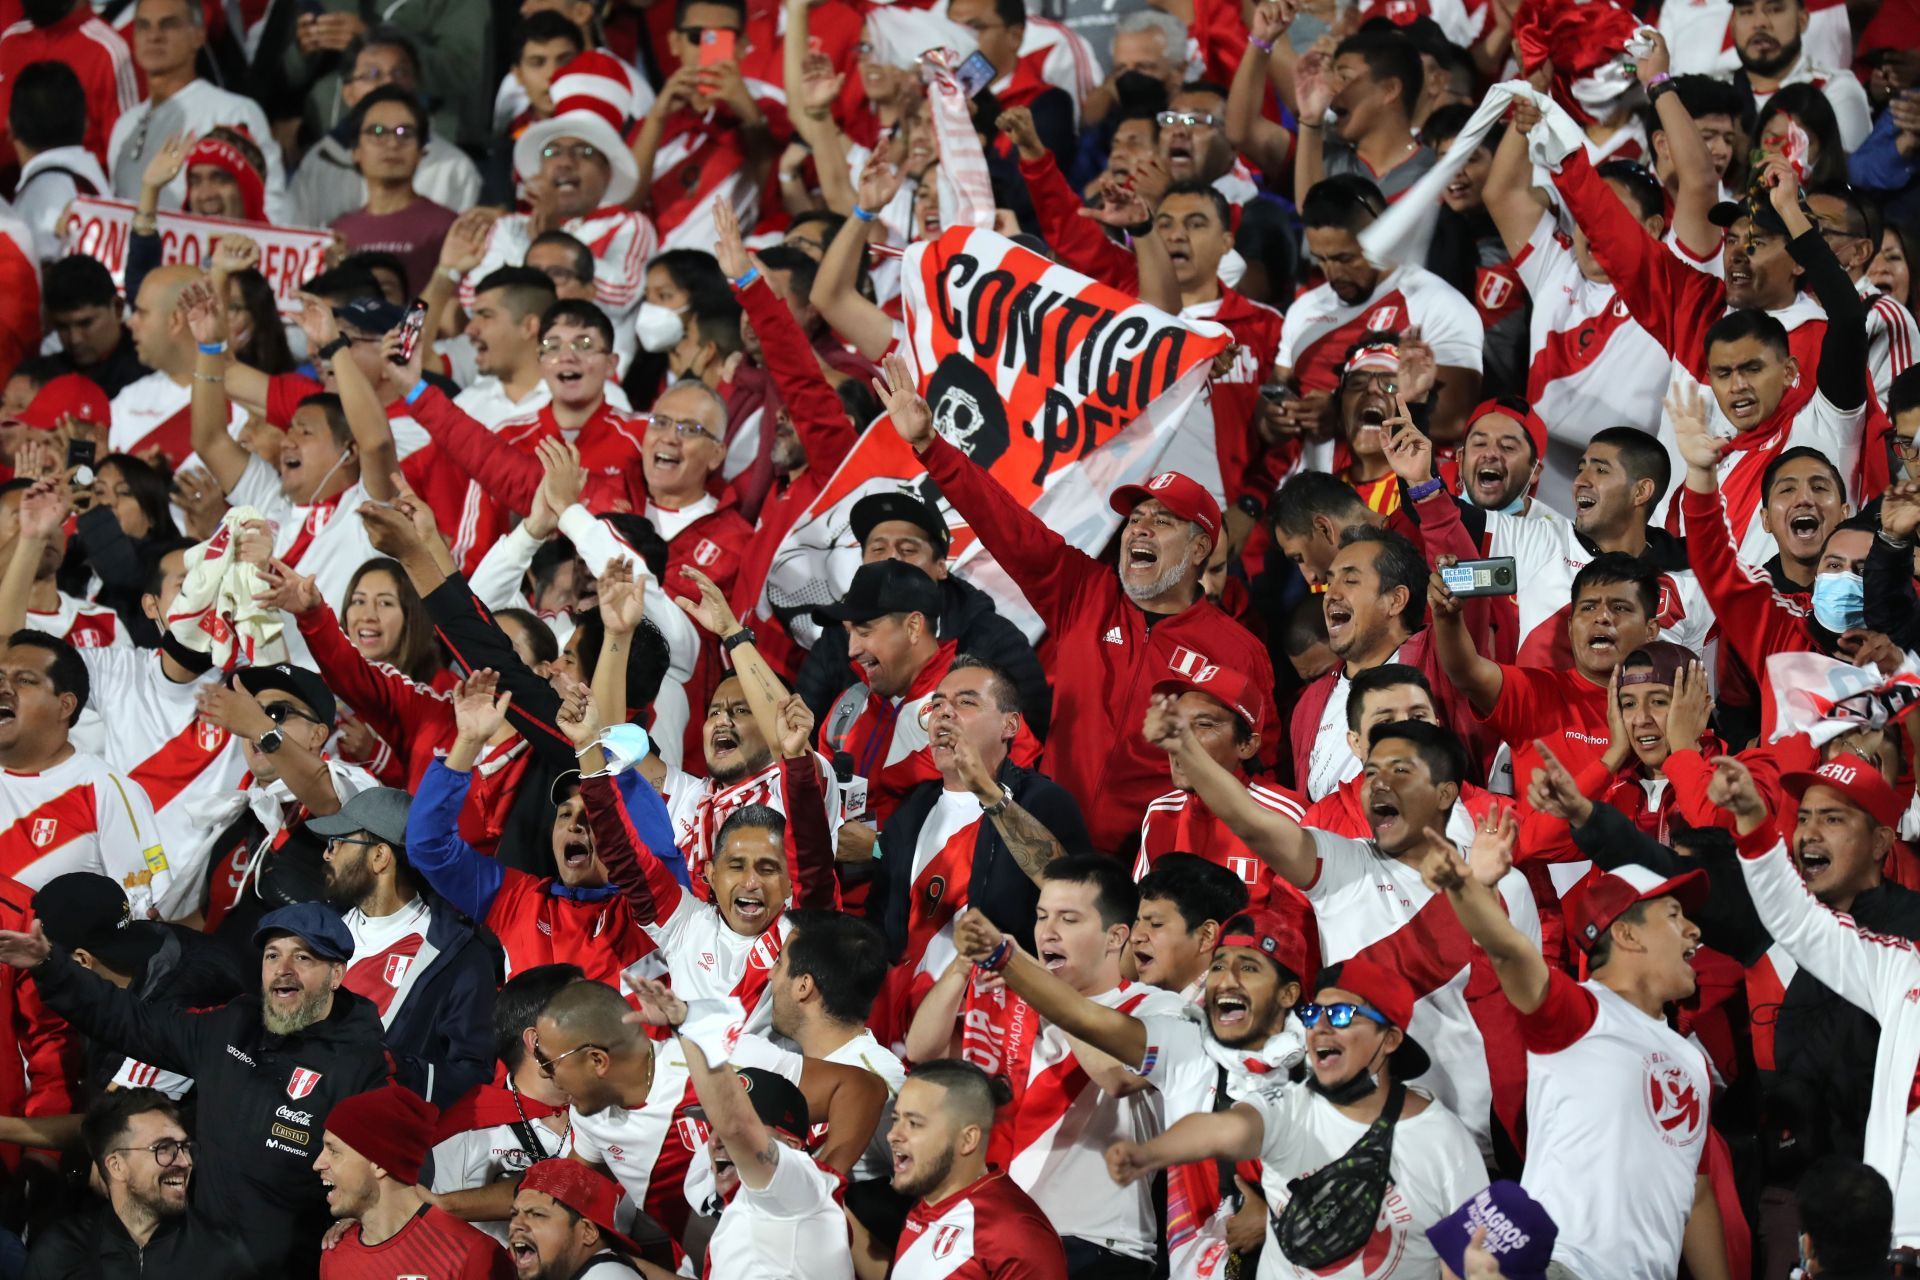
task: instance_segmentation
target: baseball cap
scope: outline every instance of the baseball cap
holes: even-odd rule
[[[94,872],[71,872],[53,878],[34,894],[31,906],[49,939],[70,952],[83,948],[119,972],[131,972],[150,949],[141,931],[135,929],[129,902],[121,886],[114,879]]]
[[[1621,689],[1640,684],[1673,685],[1677,674],[1700,661],[1699,656],[1685,646],[1669,641],[1655,640],[1628,654],[1621,662],[1618,683]]]
[[[110,400],[102,389],[91,379],[76,373],[58,375],[42,386],[17,420],[35,429],[54,430],[63,417],[70,416],[79,421],[105,427],[111,426]]]
[[[950,545],[950,534],[945,521],[936,507],[911,493],[902,490],[869,494],[857,501],[850,512],[850,528],[856,540],[863,546],[876,525],[892,521],[906,522],[926,532],[939,555],[944,557]]]
[[[1639,903],[1669,896],[1677,898],[1684,912],[1696,912],[1708,897],[1709,883],[1705,871],[1693,870],[1669,879],[1639,864],[1622,864],[1607,872],[1592,875],[1563,898],[1565,914],[1573,939],[1587,953],[1617,918]]]
[[[1272,961],[1283,971],[1283,975],[1303,982],[1307,981],[1307,945],[1301,932],[1277,913],[1268,909],[1259,909],[1236,914],[1223,923],[1217,943],[1217,947],[1243,947],[1257,951]]]
[[[245,667],[235,672],[235,681],[248,692],[256,694],[270,690],[278,690],[291,694],[306,704],[326,727],[333,727],[337,712],[336,702],[331,691],[317,673],[302,667],[282,663],[273,665]]]
[[[615,1216],[624,1194],[620,1186],[578,1160],[563,1156],[545,1159],[531,1165],[519,1184],[518,1191],[536,1191],[546,1194],[598,1227],[605,1239],[616,1248],[631,1254],[640,1253],[640,1247],[614,1227]]]
[[[1244,721],[1252,732],[1261,732],[1264,724],[1263,708],[1266,702],[1251,680],[1241,672],[1214,664],[1200,666],[1197,674],[1170,673],[1155,684],[1153,693],[1196,691],[1214,699],[1229,708]]]
[[[1518,1184],[1504,1179],[1493,1183],[1426,1230],[1427,1238],[1439,1257],[1457,1276],[1465,1273],[1463,1255],[1476,1228],[1485,1227],[1483,1248],[1499,1261],[1499,1274],[1506,1280],[1545,1280],[1558,1228],[1547,1211]]]
[[[1409,1081],[1424,1074],[1431,1066],[1430,1056],[1411,1036],[1409,1029],[1415,998],[1411,987],[1403,977],[1377,962],[1361,957],[1354,957],[1322,970],[1316,984],[1317,992],[1332,987],[1357,995],[1403,1033],[1403,1042],[1389,1057],[1395,1079]]]
[[[919,612],[936,624],[943,610],[944,600],[939,586],[921,568],[898,560],[889,559],[863,565],[857,570],[846,594],[838,603],[813,609],[812,617],[823,625],[866,622],[893,613]]]
[[[1512,398],[1497,397],[1483,401],[1470,412],[1466,421],[1466,427],[1469,432],[1478,421],[1489,416],[1504,416],[1517,422],[1528,439],[1536,462],[1544,458],[1547,446],[1547,429],[1543,419],[1529,407]]]
[[[394,846],[404,846],[411,796],[406,791],[387,787],[377,787],[361,791],[349,798],[335,814],[307,820],[306,830],[324,838],[346,836],[363,830]]]
[[[1756,201],[1750,198],[1737,201],[1722,201],[1714,205],[1709,212],[1709,220],[1714,226],[1729,229],[1743,218],[1751,219],[1756,232],[1784,237],[1788,235],[1784,221],[1769,200]],[[1802,202],[1803,211],[1805,207],[1803,197]]]
[[[388,301],[382,296],[362,295],[332,309],[336,320],[370,334],[383,335],[400,324],[405,315],[406,308]]]
[[[1897,827],[1905,806],[1878,768],[1857,755],[1844,753],[1831,758],[1813,772],[1796,772],[1783,775],[1781,782],[1786,791],[1798,801],[1809,787],[1819,785],[1833,789],[1867,813],[1880,826]]]
[[[797,1086],[779,1074],[758,1068],[737,1068],[736,1073],[754,1108],[756,1116],[767,1126],[804,1142],[809,1135],[811,1123],[809,1109],[804,1095]]]
[[[1155,499],[1176,515],[1199,524],[1211,539],[1217,539],[1221,524],[1221,512],[1218,504],[1204,486],[1182,473],[1169,471],[1152,476],[1143,484],[1124,485],[1114,490],[1110,497],[1110,507],[1125,517],[1146,499]]]
[[[272,937],[289,934],[299,937],[322,959],[345,963],[355,951],[353,937],[338,913],[324,903],[306,902],[279,907],[263,915],[252,937],[254,947],[263,947]]]

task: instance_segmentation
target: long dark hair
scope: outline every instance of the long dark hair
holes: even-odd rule
[[[386,572],[394,580],[403,618],[403,627],[397,651],[390,664],[414,681],[423,684],[430,683],[442,665],[431,617],[405,571],[397,561],[384,557],[377,557],[362,564],[355,572],[339,604],[338,617],[343,629],[352,597],[366,575],[375,571]]]
[[[258,270],[248,269],[234,274],[231,279],[239,288],[242,301],[251,321],[251,332],[247,341],[234,352],[240,360],[269,375],[292,372],[296,366],[279,313],[272,287]]]
[[[179,537],[171,512],[170,479],[153,465],[134,455],[123,453],[113,453],[100,460],[97,470],[104,471],[109,465],[117,470],[126,483],[132,496],[146,517],[149,525],[146,541],[170,540]]]

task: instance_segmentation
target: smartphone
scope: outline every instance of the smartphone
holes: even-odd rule
[[[70,469],[79,466],[91,467],[95,464],[97,451],[96,444],[92,439],[71,438],[68,443],[65,466]]]
[[[395,363],[403,366],[412,358],[424,329],[428,308],[424,300],[416,298],[410,305],[400,325],[402,336],[400,353],[391,359]]]
[[[699,55],[699,65],[705,67],[733,61],[735,56],[737,33],[730,30],[707,28],[701,32]]]
[[[977,50],[964,60],[954,72],[956,81],[969,98],[975,97],[995,80],[996,74],[992,62],[982,53]]]
[[[1511,556],[1490,559],[1462,561],[1439,569],[1443,582],[1455,597],[1475,597],[1513,595],[1517,589],[1515,560]]]

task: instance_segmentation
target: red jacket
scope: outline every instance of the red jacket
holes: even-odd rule
[[[1080,805],[1096,848],[1114,852],[1130,840],[1146,804],[1166,790],[1166,754],[1140,735],[1148,699],[1155,684],[1176,672],[1217,664],[1246,674],[1271,715],[1272,660],[1259,640],[1202,597],[1178,614],[1158,616],[1153,625],[1122,589],[1115,569],[1072,547],[949,442],[936,436],[921,460],[950,503],[1005,569],[1054,636],[1055,702],[1045,769]]]
[[[92,4],[80,3],[62,20],[43,29],[21,19],[0,32],[0,147],[12,140],[6,125],[13,87],[21,71],[31,63],[46,61],[63,63],[73,70],[82,88],[86,127],[83,143],[103,165],[107,162],[106,146],[119,115],[138,104],[141,94],[136,68],[127,42],[106,23],[97,18]]]
[[[24,1116],[65,1115],[75,1111],[78,1103],[71,1086],[79,1071],[79,1042],[67,1024],[43,1005],[28,971],[0,965],[0,1005],[10,1012],[0,1030],[0,1053],[13,1069],[0,1074],[0,1114]],[[0,929],[26,933],[32,930],[32,889],[0,875]],[[0,1145],[0,1157],[10,1169],[18,1164],[21,1148]]]

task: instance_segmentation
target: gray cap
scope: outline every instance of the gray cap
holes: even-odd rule
[[[305,825],[307,831],[324,838],[347,836],[363,830],[396,847],[404,847],[411,796],[405,791],[384,786],[355,793],[334,815],[309,819]]]

